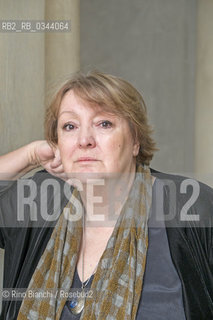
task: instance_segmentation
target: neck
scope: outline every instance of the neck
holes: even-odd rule
[[[102,178],[90,180],[90,182],[85,184],[82,193],[81,191],[81,196],[85,209],[86,213],[86,217],[85,222],[87,226],[100,227],[105,227],[114,226],[127,198],[133,183],[135,175],[135,170],[131,170],[133,171],[118,176],[112,175]]]

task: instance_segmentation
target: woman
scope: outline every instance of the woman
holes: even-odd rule
[[[195,203],[190,203],[183,226],[180,216],[185,204],[190,198],[190,193],[180,194],[181,187],[192,182],[180,177],[151,173],[148,166],[155,150],[155,145],[151,137],[151,130],[147,120],[146,109],[141,95],[128,82],[116,77],[96,72],[85,75],[78,74],[64,84],[58,92],[47,110],[45,124],[47,142],[43,141],[34,142],[1,158],[1,166],[7,179],[17,178],[22,173],[41,164],[52,174],[61,187],[53,196],[48,195],[48,208],[62,208],[59,219],[52,225],[33,226],[27,215],[28,228],[3,228],[1,234],[1,246],[5,248],[5,265],[4,288],[28,288],[28,292],[37,291],[48,292],[53,290],[54,294],[44,299],[40,297],[25,297],[20,308],[21,301],[7,301],[3,302],[2,319],[22,319],[172,319],[212,319],[213,313],[212,293],[213,283],[213,263],[211,227],[212,189],[197,183],[199,195]],[[1,192],[1,213],[3,217],[20,208],[21,199],[15,200],[14,194],[20,195],[20,186],[18,183]],[[52,180],[52,176],[44,172],[31,178],[38,191],[33,199],[38,215],[42,215],[44,192],[43,183]],[[61,294],[61,289],[67,293],[72,288],[83,289],[83,296],[75,298]],[[209,224],[196,225],[191,219],[204,214]],[[171,219],[162,219],[162,215],[170,214],[171,206],[174,210]],[[60,206],[55,206],[54,200],[60,192]],[[85,289],[91,288],[91,297],[85,297]],[[175,190],[175,202],[170,190]],[[72,194],[68,192],[70,184]]]

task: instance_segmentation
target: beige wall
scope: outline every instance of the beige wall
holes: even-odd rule
[[[47,33],[41,32],[33,33],[0,33],[0,137],[1,155],[31,141],[43,138],[43,126],[45,94],[49,87],[59,79],[66,77],[69,74],[80,69],[80,63],[79,52],[80,48],[79,33],[79,0],[50,0],[31,1],[22,0],[18,1],[8,0],[9,1],[0,0],[0,19],[17,20],[71,20],[71,32],[57,32]]]
[[[0,153],[2,154],[26,143],[32,140],[42,138],[43,129],[42,129],[44,101],[44,87],[45,79],[44,68],[45,64],[44,55],[44,33],[38,33],[33,34],[27,33],[1,33],[0,34],[0,129],[0,143],[1,149]],[[15,1],[10,0],[8,1],[0,0],[0,13],[1,19],[15,20],[44,19],[44,1],[37,2],[33,1],[26,2],[25,0]]]
[[[80,11],[79,13],[80,0],[46,0],[45,20],[71,20],[71,33],[45,33],[45,78],[47,89],[52,84],[54,84],[70,74],[70,73],[78,71],[80,68]]]
[[[197,62],[196,85],[196,104],[195,139],[196,142],[195,147],[195,169],[198,177],[213,187],[213,0],[198,0],[198,21],[197,28],[198,32],[197,37]]]

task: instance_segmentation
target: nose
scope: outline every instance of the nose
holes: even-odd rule
[[[96,143],[94,135],[92,131],[92,129],[88,128],[81,128],[80,132],[79,133],[79,148],[94,148],[96,145]]]

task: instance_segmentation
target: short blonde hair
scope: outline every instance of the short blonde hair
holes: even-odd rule
[[[73,90],[78,97],[92,105],[98,105],[110,112],[125,118],[128,122],[134,138],[139,142],[140,146],[139,153],[137,157],[137,162],[149,165],[154,153],[157,149],[155,147],[155,143],[151,136],[152,132],[152,129],[148,123],[146,107],[143,99],[140,93],[129,83],[121,78],[97,71],[92,71],[87,74],[77,73],[72,76],[69,80],[64,83],[54,96],[46,111],[45,120],[45,137],[49,143],[55,145],[58,143],[57,130],[57,123],[60,106],[63,98],[68,91]]]

